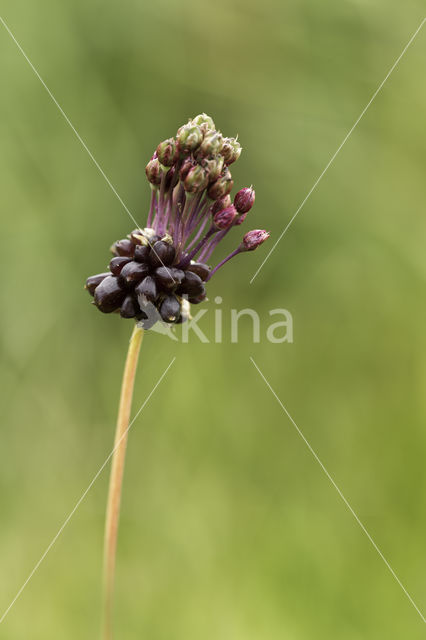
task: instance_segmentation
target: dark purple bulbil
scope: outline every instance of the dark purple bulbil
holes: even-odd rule
[[[134,230],[128,237],[116,242],[111,248],[114,255],[109,266],[110,272],[89,277],[85,286],[94,299],[94,304],[104,313],[119,312],[121,316],[142,321],[147,318],[147,305],[152,303],[165,323],[181,323],[189,317],[189,303],[197,304],[206,299],[205,284],[219,268],[237,254],[255,249],[270,236],[266,231],[256,230],[247,233],[238,247],[212,269],[206,264],[223,237],[235,227],[241,225],[254,203],[255,193],[252,187],[241,189],[235,196],[233,205],[229,194],[234,186],[229,166],[238,159],[242,149],[235,138],[225,138],[216,130],[212,119],[205,114],[200,114],[179,129],[176,136],[160,143],[146,168],[146,175],[151,187],[151,201],[146,228]]]

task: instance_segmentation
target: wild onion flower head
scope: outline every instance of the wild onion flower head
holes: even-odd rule
[[[127,238],[115,242],[110,249],[114,256],[110,262],[108,272],[89,277],[86,282],[86,288],[93,297],[95,306],[104,313],[119,312],[122,318],[134,318],[147,328],[153,325],[146,310],[153,305],[165,323],[181,323],[189,317],[190,304],[197,304],[206,299],[206,283],[229,260],[240,253],[254,250],[269,237],[269,232],[262,230],[247,231],[237,248],[212,268],[208,266],[211,256],[227,233],[243,223],[255,200],[255,192],[252,187],[240,189],[231,201],[233,182],[230,167],[241,155],[241,146],[235,138],[226,138],[217,130],[211,117],[200,114],[178,129],[176,136],[160,143],[146,167],[146,176],[151,187],[151,202],[145,228],[132,231]]]

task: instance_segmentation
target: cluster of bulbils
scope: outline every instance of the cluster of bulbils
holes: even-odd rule
[[[218,244],[233,227],[241,225],[254,203],[255,193],[251,187],[242,189],[236,194],[232,203],[230,193],[234,185],[229,166],[239,158],[242,148],[236,139],[223,137],[215,128],[213,120],[205,114],[200,114],[178,129],[175,137],[162,141],[146,167],[146,175],[151,187],[151,200],[146,229],[136,229],[126,238],[115,242],[110,249],[114,255],[110,262],[108,272],[89,277],[86,286],[97,308],[104,313],[119,312],[123,318],[134,318],[148,329],[160,317],[165,323],[182,323],[190,316],[190,304],[197,304],[206,299],[205,284],[220,267],[237,254],[255,249],[269,237],[269,233],[258,229],[247,232],[236,249],[212,268],[207,263]],[[149,313],[153,307],[156,314]]]

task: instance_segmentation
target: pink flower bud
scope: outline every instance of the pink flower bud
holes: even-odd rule
[[[237,192],[234,198],[234,205],[238,213],[242,214],[246,214],[252,207],[254,203],[255,199],[255,190],[251,187],[249,188],[244,188]]]
[[[231,205],[225,209],[216,213],[213,218],[213,222],[215,226],[219,229],[224,230],[230,228],[233,224],[237,216],[237,213],[234,206]]]
[[[147,178],[150,183],[154,185],[159,185],[161,181],[161,169],[159,161],[157,158],[152,158],[148,163],[145,170]]]
[[[172,138],[165,140],[158,145],[156,150],[157,156],[161,164],[168,167],[173,165],[176,160],[178,156],[176,141]]]
[[[251,230],[244,235],[243,240],[242,246],[243,250],[248,251],[253,251],[271,236],[268,231],[262,230]]]
[[[215,201],[211,209],[212,215],[213,215],[224,209],[228,208],[232,203],[231,198],[229,194]]]

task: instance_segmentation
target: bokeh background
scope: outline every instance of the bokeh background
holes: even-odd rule
[[[422,30],[253,284],[248,283],[268,249],[240,257],[211,283],[209,311],[199,326],[213,339],[214,296],[223,297],[224,344],[201,344],[196,336],[184,345],[157,334],[145,335],[135,394],[135,412],[174,356],[177,360],[131,429],[119,541],[116,599],[116,637],[121,640],[266,640],[424,638],[425,625],[248,359],[256,361],[421,610],[425,611],[426,370],[425,365],[425,133],[426,87],[424,80],[426,29]],[[143,168],[158,142],[199,111],[207,111],[227,135],[239,134],[245,150],[233,172],[237,188],[254,183],[258,197],[248,226],[269,228],[275,241],[423,18],[423,2],[280,0],[109,2],[75,0],[3,1],[1,14],[135,217],[143,222],[150,194]],[[121,372],[132,324],[95,311],[82,287],[86,276],[105,269],[110,243],[132,230],[133,224],[6,31],[0,26],[1,78],[0,122],[1,300],[1,443],[0,610],[5,610],[112,448]],[[91,639],[98,637],[103,527],[108,474],[105,469],[1,625],[1,639]],[[294,344],[269,344],[265,337],[269,309],[286,307],[294,318]],[[262,319],[262,342],[253,345],[250,320],[241,321],[239,344],[230,344],[229,309],[256,308]],[[237,241],[229,236],[225,252]]]

